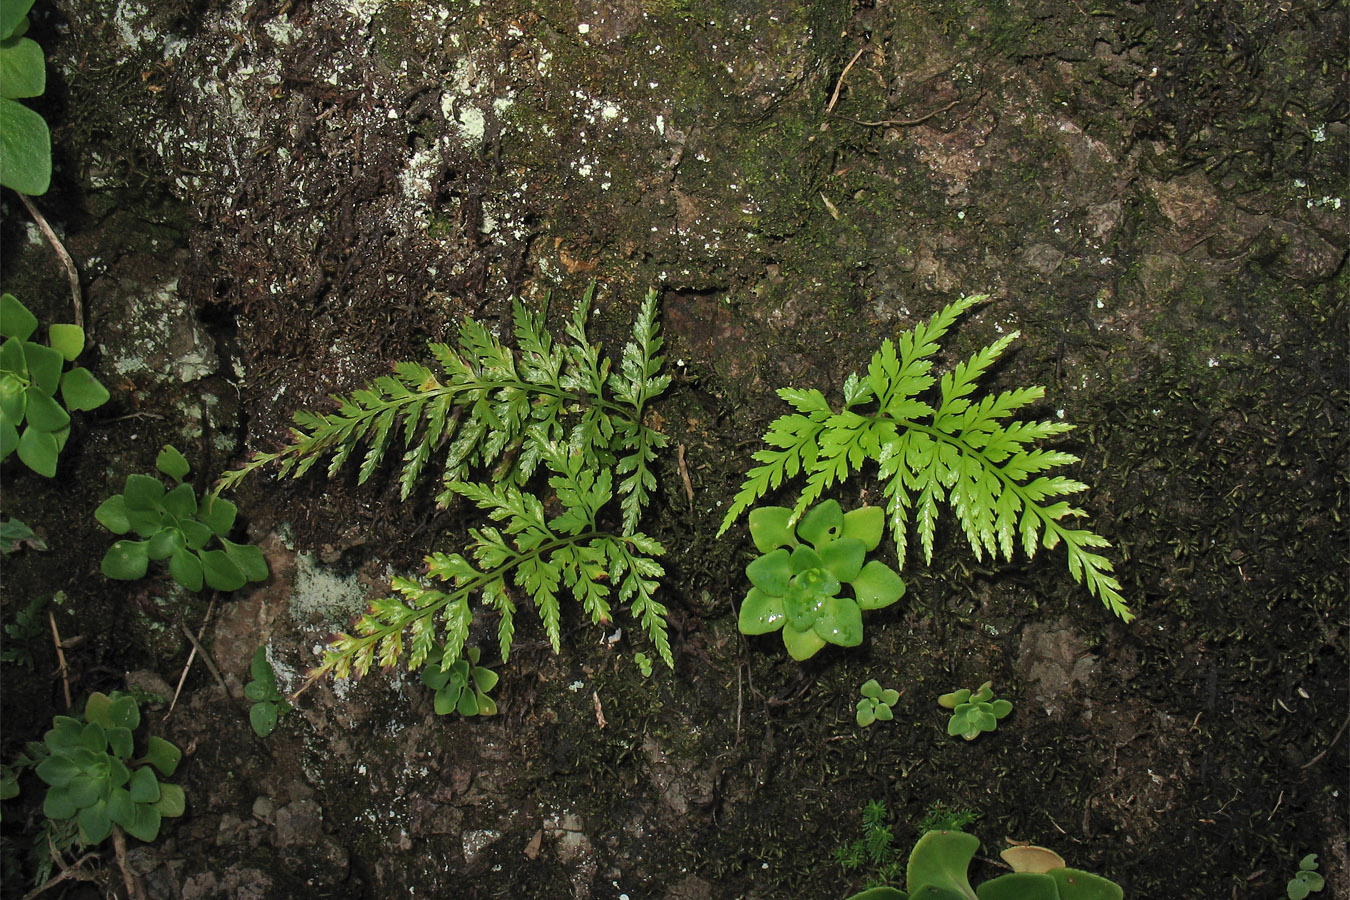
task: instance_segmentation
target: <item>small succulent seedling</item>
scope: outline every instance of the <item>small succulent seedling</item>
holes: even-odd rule
[[[1287,884],[1286,888],[1288,900],[1304,900],[1311,892],[1320,892],[1325,886],[1324,877],[1316,871],[1318,867],[1317,854],[1308,854],[1299,862],[1299,870]]]
[[[653,661],[643,652],[639,651],[634,654],[634,660],[644,678],[651,677],[653,670]]]
[[[915,843],[906,868],[906,891],[888,887],[874,887],[852,896],[848,900],[906,900],[924,898],[935,900],[1123,900],[1123,890],[1112,881],[1088,872],[1068,867],[1054,851],[1025,845],[1010,848],[1001,854],[1013,871],[971,888],[967,870],[981,842],[974,836],[952,830],[927,832]]]
[[[498,674],[478,664],[481,654],[478,647],[469,648],[467,656],[457,659],[447,667],[442,667],[445,647],[440,647],[429,654],[426,666],[420,671],[421,680],[435,691],[434,707],[437,714],[442,716],[458,711],[462,716],[491,715],[497,712],[496,704],[487,694],[498,682]]]
[[[140,724],[140,710],[134,698],[116,691],[110,695],[95,693],[88,698],[83,717],[56,716],[41,745],[32,745],[37,752],[47,754],[35,767],[36,775],[49,786],[42,810],[51,821],[76,821],[82,842],[91,845],[103,842],[117,826],[143,841],[153,841],[158,835],[163,817],[178,817],[185,811],[185,794],[180,786],[162,782],[157,775],[172,776],[182,755],[172,743],[156,736],[149,736],[143,757],[135,757],[133,733]]]
[[[50,478],[55,475],[59,455],[70,435],[70,411],[95,409],[109,400],[109,391],[86,369],[80,366],[63,372],[66,363],[74,361],[85,348],[85,332],[74,324],[52,324],[48,331],[48,345],[31,340],[39,325],[37,318],[11,294],[0,295],[0,379],[0,461],[17,451],[18,458],[33,471]]]
[[[994,698],[991,682],[987,681],[975,692],[963,689],[942,695],[938,700],[939,705],[952,710],[947,729],[949,735],[959,735],[968,741],[974,739],[984,732],[993,732],[997,727],[997,722],[1009,714],[1013,707],[1010,701]]]
[[[904,595],[905,585],[897,573],[879,560],[866,561],[867,554],[878,546],[885,527],[882,508],[866,506],[844,513],[836,500],[826,500],[808,511],[794,526],[791,509],[776,506],[760,507],[749,513],[750,532],[760,554],[745,570],[752,586],[741,605],[738,624],[742,634],[763,634],[782,629],[783,643],[795,660],[807,660],[828,643],[850,647],[860,645],[863,635],[861,612],[890,606]]]
[[[105,555],[100,569],[105,576],[120,580],[137,580],[145,575],[150,561],[167,559],[173,580],[188,590],[199,591],[204,585],[220,591],[234,591],[246,583],[266,580],[269,571],[259,547],[231,542],[227,537],[233,528],[237,512],[236,504],[209,493],[199,503],[192,485],[182,482],[190,469],[186,459],[169,444],[159,453],[155,467],[174,481],[175,487],[168,491],[158,477],[134,474],[127,476],[123,493],[106,499],[94,513],[97,520],[115,534],[135,533],[141,540],[124,539],[114,542]],[[206,548],[214,538],[223,549]]]
[[[899,699],[901,693],[892,689],[883,689],[876,679],[870,679],[860,687],[862,697],[858,702],[856,709],[856,720],[858,725],[865,727],[876,721],[891,721],[893,717],[892,707]]]
[[[268,659],[265,644],[255,652],[250,665],[251,680],[244,687],[245,696],[252,702],[249,714],[251,727],[259,737],[267,737],[275,728],[280,718],[293,708],[278,688],[274,670]]]
[[[39,96],[45,91],[45,57],[40,45],[25,36],[28,29],[28,14],[34,0],[8,0],[0,6],[0,104],[0,184],[26,194],[37,195],[45,193],[49,186],[52,162],[49,129],[41,114],[16,101]]]

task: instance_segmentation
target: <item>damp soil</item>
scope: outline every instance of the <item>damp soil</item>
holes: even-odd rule
[[[1345,3],[737,2],[491,3],[298,0],[180,5],[67,0],[35,10],[32,32],[49,56],[49,91],[34,104],[52,125],[57,177],[39,204],[80,266],[90,365],[113,393],[109,405],[80,417],[54,480],[5,461],[3,514],[34,526],[46,543],[4,557],[3,759],[7,761],[93,690],[140,690],[151,730],[181,746],[188,813],[127,853],[148,898],[842,898],[866,884],[868,872],[841,870],[833,851],[859,837],[862,806],[882,799],[900,847],[935,803],[978,812],[976,880],[996,873],[1004,839],[1035,841],[1123,885],[1127,896],[1276,897],[1305,854],[1317,853],[1330,897],[1347,894],[1347,272],[1347,19]],[[185,595],[165,575],[122,584],[98,572],[109,536],[91,513],[169,442],[191,459],[198,486],[285,438],[291,417],[452,339],[466,315],[506,333],[513,296],[542,309],[558,330],[589,283],[598,283],[592,335],[617,348],[647,288],[659,291],[669,387],[652,416],[668,439],[645,528],[662,542],[675,669],[641,673],[634,655],[653,650],[623,612],[605,629],[567,613],[561,652],[523,615],[489,717],[438,716],[417,677],[396,671],[313,687],[265,741],[252,734],[241,689],[255,648],[266,645],[284,686],[296,688],[327,637],[433,550],[457,548],[475,521],[467,509],[437,509],[432,488],[399,502],[396,471],[247,479],[232,496],[272,568],[268,583],[226,596]],[[979,562],[946,518],[930,566],[909,555],[904,600],[867,616],[864,645],[793,663],[777,640],[739,635],[735,620],[753,550],[743,526],[713,537],[787,386],[839,391],[877,347],[966,292],[992,295],[951,334],[944,366],[1016,328],[1016,350],[987,377],[989,389],[1044,384],[1038,415],[1077,423],[1065,440],[1089,526],[1106,537],[1135,620],[1119,622],[1070,577],[1061,549],[1008,563]],[[48,322],[72,317],[65,276],[13,195],[4,195],[2,284]],[[4,897],[31,889],[41,789],[30,774],[3,812]],[[947,736],[938,695],[988,680],[1016,707],[994,732],[969,742]],[[122,878],[107,846],[44,897],[122,896]],[[893,721],[857,727],[853,705],[869,677],[900,692]],[[196,658],[172,701],[192,649],[184,630],[198,633],[221,678]],[[877,497],[865,476],[840,487],[845,507]]]

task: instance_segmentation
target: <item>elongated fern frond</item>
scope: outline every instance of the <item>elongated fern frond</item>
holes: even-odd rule
[[[939,342],[963,312],[988,297],[977,295],[956,300],[894,342],[887,339],[872,357],[865,376],[850,375],[843,386],[844,405],[836,412],[819,391],[784,388],[777,393],[797,411],[775,419],[764,438],[767,447],[752,455],[756,462],[720,525],[719,536],[751,505],[787,480],[804,476],[805,484],[792,512],[795,520],[829,488],[856,473],[869,461],[876,463],[900,567],[905,562],[910,526],[915,528],[926,563],[931,563],[939,505],[949,506],[977,557],[1011,559],[1019,546],[1029,558],[1039,549],[1065,544],[1070,574],[1125,622],[1133,619],[1107,557],[1092,551],[1110,544],[1091,531],[1066,527],[1064,518],[1086,514],[1061,498],[1086,490],[1086,484],[1045,472],[1080,460],[1071,454],[1031,446],[1074,428],[1065,422],[1011,420],[1012,415],[1043,396],[1042,387],[1023,388],[977,398],[977,382],[1019,335],[1016,331],[975,352],[939,380],[930,371]],[[939,396],[936,407],[921,397],[936,384]]]

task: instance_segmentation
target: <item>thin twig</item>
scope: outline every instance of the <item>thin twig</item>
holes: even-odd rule
[[[121,828],[115,824],[112,829],[112,835],[116,858],[129,896],[135,900],[147,900],[144,888],[140,881],[131,870],[127,861],[127,855],[125,838]]]
[[[178,622],[180,628],[198,653],[202,656],[203,660],[228,698],[230,693],[218,668],[213,659],[198,639],[187,627],[180,618]],[[203,624],[203,633],[206,628]]]
[[[49,609],[49,621],[58,660],[58,671],[62,678],[66,710],[72,707],[72,698],[69,681],[67,663],[64,655],[61,638],[53,614]]]
[[[843,70],[838,80],[826,109],[827,114],[832,112],[840,96],[844,81],[852,68],[861,56],[868,50],[870,45],[863,45],[855,54]]]
[[[166,716],[171,715],[176,705],[197,652],[198,643],[194,641],[187,661],[182,672]],[[204,634],[214,606],[215,597],[213,594],[201,629],[198,635],[198,642]]]
[[[1350,724],[1350,717],[1347,717],[1346,721],[1342,724],[1327,747],[1300,768],[1305,769],[1310,767],[1320,761],[1327,753],[1339,740]]]
[[[694,504],[695,496],[685,459],[685,444],[678,445],[677,460],[678,470],[682,480],[691,510]]]
[[[83,328],[82,295],[78,271],[72,258],[46,220],[28,196],[19,192],[18,195],[64,265],[71,286],[74,317],[74,324]]]
[[[24,895],[22,900],[32,900],[41,894],[67,879],[91,882],[100,880],[98,876],[83,870],[84,864],[92,859],[98,859],[100,854],[93,852],[87,853],[71,865],[67,866],[59,857],[53,845],[51,852],[56,855],[61,871],[41,885],[34,888]]]
[[[921,124],[951,109],[966,98],[959,97],[944,106],[919,117],[911,119],[893,119],[874,121],[864,121],[840,116],[856,124],[867,127],[887,127],[892,126],[907,127]],[[983,97],[983,92],[975,98],[976,102]]]

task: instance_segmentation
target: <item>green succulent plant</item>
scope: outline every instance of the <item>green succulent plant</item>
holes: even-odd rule
[[[31,340],[40,322],[13,294],[0,295],[0,375],[0,461],[17,451],[18,458],[33,471],[50,478],[55,475],[59,455],[70,435],[70,411],[95,409],[109,400],[109,392],[86,368],[78,367],[63,371],[66,363],[74,361],[85,348],[85,332],[74,324],[54,324],[49,327],[48,345]]]
[[[892,707],[899,699],[900,693],[892,689],[883,689],[876,679],[870,679],[861,686],[862,698],[858,701],[856,709],[856,720],[858,725],[865,727],[876,721],[891,721],[893,717]]]
[[[265,645],[258,648],[251,661],[250,668],[251,679],[244,687],[245,697],[252,702],[249,713],[251,727],[259,737],[267,737],[275,728],[280,718],[293,708],[278,688],[274,669],[268,659]]]
[[[1325,887],[1325,879],[1317,870],[1318,866],[1316,854],[1308,854],[1300,862],[1298,871],[1287,884],[1286,888],[1288,900],[1304,900],[1311,892],[1320,892]]]
[[[1088,872],[1068,867],[1059,855],[1044,848],[1029,846],[1013,846],[1001,854],[1014,871],[984,882],[974,889],[969,883],[968,868],[981,842],[976,837],[959,831],[930,831],[918,839],[910,855],[906,869],[906,890],[883,886],[871,888],[851,896],[849,900],[981,900],[1123,900],[1123,890],[1112,881]]]
[[[973,740],[982,733],[995,731],[998,722],[1012,712],[1013,706],[1010,701],[994,698],[992,682],[987,681],[974,692],[964,688],[938,697],[938,704],[953,711],[948,723],[948,735],[959,735],[966,740]]]
[[[42,812],[56,822],[72,820],[78,825],[80,839],[89,846],[103,842],[117,827],[146,842],[157,838],[164,817],[179,817],[185,810],[185,794],[180,786],[158,780],[174,774],[182,754],[172,743],[156,736],[149,736],[144,754],[136,758],[133,734],[141,722],[139,706],[132,696],[116,692],[110,695],[95,693],[88,698],[82,718],[56,716],[41,745],[30,745],[37,755],[46,755],[34,768],[39,778],[48,785]]]
[[[142,540],[124,539],[116,541],[105,554],[100,568],[105,576],[120,580],[136,580],[145,576],[150,561],[167,559],[173,580],[188,590],[199,591],[204,585],[220,591],[235,591],[246,583],[266,580],[268,573],[267,563],[258,547],[232,542],[228,537],[235,524],[237,509],[234,503],[209,493],[199,503],[192,485],[182,482],[190,469],[186,459],[169,444],[157,456],[156,468],[176,483],[169,491],[158,477],[135,474],[127,476],[123,492],[105,500],[94,513],[97,520],[116,535],[135,533]],[[220,544],[221,549],[207,549],[213,539]]]
[[[25,35],[28,29],[28,15],[34,0],[0,0],[0,184],[29,195],[42,195],[49,188],[52,163],[50,133],[43,116],[16,101],[39,96],[45,91],[45,58],[40,46]]]
[[[473,647],[444,668],[445,649],[442,645],[428,655],[427,663],[420,673],[421,681],[434,690],[434,709],[439,716],[457,712],[463,716],[492,715],[497,712],[497,704],[486,694],[498,683],[498,674],[479,664],[481,653],[479,647]]]
[[[761,554],[745,570],[752,586],[741,605],[738,625],[742,633],[756,635],[781,630],[784,644],[794,660],[807,660],[828,643],[849,647],[861,644],[863,633],[861,612],[893,605],[905,593],[905,585],[897,573],[882,562],[865,558],[879,544],[885,526],[882,508],[866,506],[844,513],[837,501],[827,500],[810,509],[793,527],[792,510],[777,506],[759,507],[748,515],[752,539]]]

